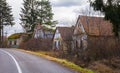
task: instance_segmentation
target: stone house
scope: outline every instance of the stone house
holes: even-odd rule
[[[68,45],[68,43],[72,44],[72,36],[74,27],[57,27],[55,31],[55,33],[53,39],[53,49],[61,49],[66,50],[72,47],[72,45]]]

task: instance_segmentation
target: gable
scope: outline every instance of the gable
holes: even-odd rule
[[[75,28],[71,27],[57,27],[55,33],[54,38],[59,36],[62,40],[67,41],[68,41],[72,40],[73,30]]]
[[[68,41],[72,40],[72,38],[74,27],[59,27],[58,29],[60,34],[63,39],[63,40]]]
[[[44,33],[43,30],[39,29],[35,29],[37,30],[34,30],[34,35],[33,33],[34,38],[41,38],[39,37],[43,38],[44,37]]]
[[[53,38],[53,34],[54,30],[51,28],[49,28],[40,24],[37,24],[34,29],[33,37],[36,38]]]
[[[85,34],[85,30],[79,19],[80,18],[78,18],[74,31],[74,35],[76,35]]]
[[[78,21],[79,19],[82,25],[83,25],[85,30],[88,35],[102,36],[113,36],[112,28],[112,24],[108,21],[104,20],[104,18],[103,17],[99,17],[85,16],[79,16],[79,17]]]
[[[54,40],[60,40],[61,38],[61,37],[60,33],[58,29],[56,29],[54,36]]]

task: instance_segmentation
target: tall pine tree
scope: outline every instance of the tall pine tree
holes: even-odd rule
[[[22,10],[20,16],[21,16],[20,21],[21,19],[21,24],[27,33],[28,32],[33,31],[36,24],[41,23],[39,24],[46,25],[50,25],[50,26],[56,21],[52,21],[53,17],[52,9],[49,1],[47,0],[40,0],[42,1],[36,0],[24,0],[23,6],[25,7],[21,8]]]
[[[3,38],[4,34],[3,36],[4,32],[3,30],[4,26],[9,25],[13,25],[13,15],[11,13],[11,8],[6,1],[7,0],[0,0],[0,47],[2,47],[3,43]]]

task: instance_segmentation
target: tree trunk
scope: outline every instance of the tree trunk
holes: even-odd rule
[[[2,44],[1,39],[2,41],[1,35],[2,31],[1,33],[2,28],[1,23],[1,17],[0,20],[0,49]]]
[[[0,48],[4,47],[3,46],[3,38],[4,40],[3,34],[4,34],[2,21],[1,16],[0,18]]]

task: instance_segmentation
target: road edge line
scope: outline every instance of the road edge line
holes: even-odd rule
[[[15,63],[18,70],[18,73],[22,73],[22,71],[19,64],[15,58],[13,57],[15,56],[13,56],[8,52],[4,50],[0,50],[2,51],[11,57]]]

